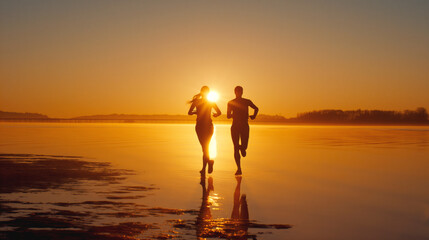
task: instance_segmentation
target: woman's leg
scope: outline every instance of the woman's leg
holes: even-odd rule
[[[210,151],[209,153],[211,139],[213,135],[214,131],[214,128],[212,124],[209,124],[205,130],[205,135],[203,147],[203,153],[205,160],[205,167],[208,163],[209,168],[208,173],[210,173],[214,170],[213,169],[214,160],[210,160]]]
[[[198,139],[200,143],[201,146],[203,147],[204,140],[202,128],[198,123],[195,128],[196,134],[197,132]],[[203,167],[201,171],[199,172],[204,173],[205,173],[206,164],[204,160],[205,160],[204,155],[204,147],[203,150]]]
[[[196,130],[198,137],[199,141],[202,147],[203,155],[203,167],[201,171],[202,173],[204,172],[205,174],[205,171],[207,164],[210,159],[209,150],[209,146],[211,138],[213,134],[213,128],[212,124],[211,126],[198,125],[196,126]]]

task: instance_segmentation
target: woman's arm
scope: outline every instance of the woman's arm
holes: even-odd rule
[[[213,108],[215,109],[216,113],[213,114],[213,117],[217,117],[221,115],[221,111],[220,110],[216,104],[214,104]]]
[[[188,111],[188,115],[191,115],[196,114],[196,111],[194,111],[195,107],[196,107],[194,102],[193,101]]]

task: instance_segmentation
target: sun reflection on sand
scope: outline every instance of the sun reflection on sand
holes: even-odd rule
[[[214,126],[213,133],[213,135],[211,139],[209,147],[210,159],[215,159],[217,156],[217,150],[216,133],[216,126]]]

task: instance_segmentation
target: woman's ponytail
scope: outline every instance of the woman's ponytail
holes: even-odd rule
[[[201,93],[197,93],[199,94],[194,95],[192,99],[188,101],[188,104],[196,103],[194,102],[197,101],[199,98],[200,100],[202,96]]]
[[[209,91],[209,87],[205,86],[203,86],[200,91],[201,92],[193,96],[192,100],[188,101],[188,105],[189,104],[195,103],[198,100],[202,98],[203,98],[203,94],[206,93],[210,92]]]

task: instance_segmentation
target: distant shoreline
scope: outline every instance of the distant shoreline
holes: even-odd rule
[[[418,108],[415,110],[393,111],[371,110],[338,110],[332,109],[322,110],[300,113],[295,117],[289,118],[279,115],[273,115],[259,114],[255,120],[249,120],[249,124],[262,125],[317,125],[328,126],[332,125],[353,126],[429,126],[429,116],[425,108]],[[0,111],[0,122],[20,122],[57,123],[171,123],[195,123],[195,116],[183,115],[154,114],[150,115],[128,114],[118,114],[98,115],[82,116],[70,118],[52,118],[39,113],[25,113]],[[216,123],[225,123],[230,124],[232,120],[226,118],[226,114],[212,120]]]
[[[67,119],[0,119],[0,123],[74,123],[78,124],[83,123],[113,123],[130,124],[135,123],[137,124],[142,123],[165,124],[195,124],[195,121],[185,120],[159,119],[128,120],[108,119],[97,120]],[[249,125],[269,125],[300,126],[429,126],[429,123],[364,123],[324,122],[291,122],[287,121],[283,122],[279,121],[259,121],[249,120]],[[213,122],[216,124],[231,124],[232,120],[214,120]]]

